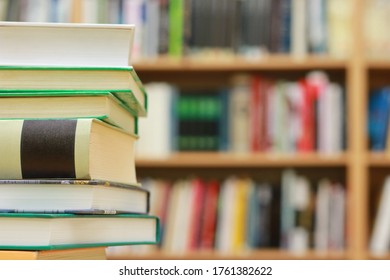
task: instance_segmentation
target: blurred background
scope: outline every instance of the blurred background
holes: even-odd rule
[[[388,125],[390,102],[390,34],[387,30],[390,22],[390,1],[381,0],[0,0],[0,21],[103,23],[136,24],[131,62],[148,92],[148,118],[139,118],[139,139],[137,145],[137,170],[139,182],[151,191],[151,213],[161,217],[162,236],[160,245],[110,248],[112,258],[166,258],[207,259],[216,258],[291,259],[334,259],[389,258],[390,231],[384,229],[379,239],[373,236],[373,229],[385,225],[390,215],[379,210],[390,203],[390,197],[382,196],[390,165],[390,145]],[[377,244],[386,249],[379,255],[375,248]]]

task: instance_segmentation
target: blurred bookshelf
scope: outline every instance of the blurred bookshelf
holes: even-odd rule
[[[316,250],[312,245],[297,254],[284,248],[242,248],[233,252],[214,249],[191,249],[183,251],[147,250],[144,255],[141,249],[130,248],[126,251],[114,251],[110,258],[131,259],[305,259],[388,259],[388,254],[374,257],[370,251],[370,241],[379,204],[379,198],[386,179],[389,175],[390,157],[386,155],[388,147],[378,151],[372,151],[368,131],[370,122],[368,105],[374,90],[388,86],[390,66],[389,39],[385,37],[387,27],[385,19],[390,15],[390,6],[386,1],[346,0],[318,0],[309,6],[305,0],[278,1],[226,0],[201,1],[177,0],[142,0],[82,1],[74,0],[52,1],[35,1],[39,8],[26,4],[34,1],[12,0],[0,0],[0,20],[49,21],[60,21],[95,23],[135,23],[139,31],[136,35],[133,65],[144,84],[161,83],[178,93],[191,90],[200,92],[212,90],[218,96],[220,88],[231,90],[235,85],[231,81],[238,75],[263,78],[275,82],[298,83],[313,72],[323,72],[333,82],[342,88],[343,98],[343,143],[338,151],[322,152],[315,148],[305,151],[294,148],[288,151],[261,150],[237,152],[228,149],[198,150],[193,151],[173,149],[169,139],[162,141],[159,134],[149,141],[164,142],[166,146],[155,157],[151,154],[137,157],[137,171],[140,178],[152,178],[156,180],[171,180],[171,188],[175,181],[195,177],[203,179],[218,179],[222,187],[224,181],[231,176],[248,177],[260,184],[268,181],[276,188],[281,188],[283,174],[286,170],[295,169],[299,175],[309,179],[311,189],[318,190],[319,183],[323,178],[341,184],[345,193],[344,209],[343,244],[337,249]],[[234,37],[210,39],[210,34],[223,34],[238,27],[232,25],[234,14],[226,12],[234,7],[243,12],[239,17],[248,34],[240,34],[241,46]],[[316,15],[322,22],[313,21],[313,16],[306,17],[312,24],[305,23],[293,16],[303,12],[309,15]],[[150,21],[143,21],[136,10],[141,6],[152,15]],[[167,129],[172,126],[173,119],[169,115],[157,124]],[[171,7],[183,12],[177,18],[168,20]],[[259,30],[247,27],[253,24],[265,23],[266,28]],[[199,20],[192,22],[197,16],[209,24],[209,29],[199,25]],[[285,13],[279,18],[290,23],[276,21],[270,14]],[[165,91],[150,92],[149,98],[154,99]],[[257,40],[249,40],[253,36],[251,32],[262,34]],[[322,5],[326,5],[333,17],[321,10]],[[296,31],[286,37],[286,26]],[[313,30],[321,34],[320,38],[312,37]],[[219,30],[225,21],[229,23],[225,29]],[[208,9],[219,15],[212,18]],[[171,106],[171,101],[162,101],[164,105]],[[180,30],[168,29],[177,24]],[[305,29],[308,25],[313,26],[306,34]],[[275,220],[280,221],[281,216],[273,216]],[[158,21],[153,17],[157,11]],[[270,16],[263,14],[268,9]],[[48,11],[38,13],[36,9]],[[191,37],[191,30],[197,37]],[[225,7],[223,11],[216,6]]]

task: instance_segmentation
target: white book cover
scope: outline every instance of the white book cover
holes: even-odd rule
[[[329,207],[331,194],[330,195],[331,182],[327,179],[323,179],[319,181],[318,186],[316,198],[315,218],[314,239],[314,248],[319,252],[323,252],[329,250],[329,235],[330,211]]]
[[[173,135],[172,105],[175,92],[174,87],[166,83],[155,83],[145,84],[145,90],[148,94],[148,114],[147,118],[138,118],[138,134],[140,137],[136,144],[137,157],[142,158],[165,158],[171,155],[173,148]]]
[[[372,254],[376,256],[382,256],[388,252],[390,244],[390,177],[387,177],[384,183],[375,218],[369,247]]]
[[[230,132],[229,138],[231,146],[231,151],[238,153],[245,153],[249,152],[250,148],[250,104],[250,100],[251,90],[249,85],[249,81],[250,77],[244,76],[239,76],[233,85],[230,93],[229,104],[229,134]]]
[[[307,49],[308,43],[307,45],[306,16],[306,7],[307,9],[306,2],[308,0],[292,0],[291,5],[291,53],[295,58],[300,58],[304,57],[307,53]]]
[[[133,43],[134,31],[134,25],[104,24],[49,23],[37,22],[0,22],[0,65],[15,66],[44,66],[79,67],[127,67],[131,65],[131,55]]]
[[[237,185],[235,177],[230,177],[223,182],[221,188],[219,199],[218,224],[217,225],[215,239],[215,248],[219,251],[224,253],[233,251],[232,250],[233,231],[234,232],[233,226],[234,206],[233,208],[236,193],[237,191]]]

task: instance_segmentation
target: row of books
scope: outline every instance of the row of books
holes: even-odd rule
[[[54,61],[64,59],[58,55],[69,51],[68,46],[80,55],[95,51],[103,46],[89,45],[89,49],[84,49],[79,40],[82,34],[84,43],[89,44],[101,29],[105,35],[121,33],[122,41],[133,36],[134,26],[107,25],[102,27],[77,25],[11,23],[0,25],[0,35],[6,34],[10,40],[2,41],[3,55],[0,60],[0,103],[2,113],[0,117],[0,228],[0,249],[15,250],[45,250],[94,247],[117,246],[127,244],[153,244],[158,241],[159,225],[157,217],[149,215],[149,192],[138,183],[136,175],[134,148],[137,138],[137,118],[146,115],[146,92],[131,66],[122,66],[130,62],[131,40],[128,45],[126,60],[108,68],[99,65],[99,58],[95,60],[96,66],[91,68],[76,63],[65,66],[56,66],[45,64],[49,60]],[[36,57],[34,63],[22,57],[15,62],[2,58],[17,58],[10,55],[9,42],[25,40],[26,30],[33,35],[42,34],[67,42],[63,45],[46,44],[49,58],[44,53]],[[98,80],[110,72],[122,75],[122,85],[116,79],[107,79],[99,85]],[[42,37],[38,36],[29,43],[38,46]],[[124,83],[128,86],[125,92],[118,91]],[[33,58],[33,48],[25,57]]]
[[[81,22],[96,23],[131,23],[137,26],[134,48],[135,57],[151,57],[163,54],[177,56],[215,53],[215,51],[223,55],[239,54],[252,57],[259,57],[266,53],[289,53],[300,56],[309,53],[329,54],[339,57],[347,56],[350,45],[352,0],[320,0],[191,0],[83,0],[78,7]],[[69,0],[41,0],[32,2],[23,0],[1,0],[0,15],[3,20],[18,21],[51,21],[68,22],[72,19],[73,3]]]
[[[224,151],[242,153],[257,152],[284,153],[317,152],[327,154],[336,154],[342,152],[345,148],[346,113],[345,108],[345,95],[342,86],[330,80],[324,72],[310,72],[307,76],[297,81],[274,80],[265,76],[253,75],[239,75],[234,77],[230,88],[218,89],[191,90],[182,89],[163,83],[146,84],[150,96],[149,105],[152,109],[148,119],[140,120],[140,135],[146,135],[138,142],[137,151],[140,156],[164,156],[173,151]],[[157,136],[160,140],[153,149],[149,139],[155,139]]]
[[[220,253],[232,254],[262,248],[283,248],[294,253],[302,253],[309,249],[313,249],[319,252],[325,252],[331,250],[343,250],[345,242],[345,208],[346,190],[342,184],[325,178],[318,181],[313,181],[291,169],[287,169],[282,172],[280,181],[272,183],[246,177],[232,176],[222,180],[210,179],[195,177],[173,181],[162,179],[156,179],[146,178],[142,180],[143,185],[151,191],[151,212],[161,217],[162,229],[162,239],[159,247],[137,248],[121,248],[127,250],[147,253],[157,249],[170,253],[182,253],[194,251],[204,251],[215,250]]]

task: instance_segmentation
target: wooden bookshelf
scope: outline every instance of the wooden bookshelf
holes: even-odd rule
[[[279,74],[283,77],[318,69],[327,71],[345,84],[347,91],[347,149],[345,153],[331,156],[316,154],[296,154],[288,155],[266,154],[257,154],[239,155],[227,153],[176,153],[166,158],[158,159],[137,158],[137,165],[144,173],[162,168],[166,171],[170,169],[175,172],[183,168],[201,169],[206,168],[219,169],[230,168],[239,169],[296,167],[301,168],[315,168],[321,170],[342,170],[346,180],[346,187],[348,191],[347,202],[347,243],[344,251],[321,254],[311,251],[296,255],[282,250],[261,250],[236,254],[226,254],[222,255],[215,252],[202,252],[179,254],[171,254],[159,253],[140,257],[151,259],[269,259],[369,259],[370,255],[367,249],[369,234],[368,200],[367,195],[369,188],[369,166],[390,167],[390,158],[383,155],[375,156],[367,152],[366,118],[367,114],[366,104],[368,100],[369,78],[369,70],[382,71],[390,70],[390,61],[382,61],[366,60],[364,56],[362,26],[364,0],[354,1],[353,14],[352,49],[347,58],[340,59],[324,56],[310,56],[300,57],[273,55],[267,56],[249,61],[244,58],[230,57],[210,59],[210,57],[173,59],[169,58],[162,58],[137,61],[134,65],[142,79],[149,81],[158,80],[182,79],[183,83],[188,79],[197,79],[197,75],[203,80],[208,76],[220,83],[227,74],[237,72],[253,72]],[[125,259],[140,256],[120,256]]]

